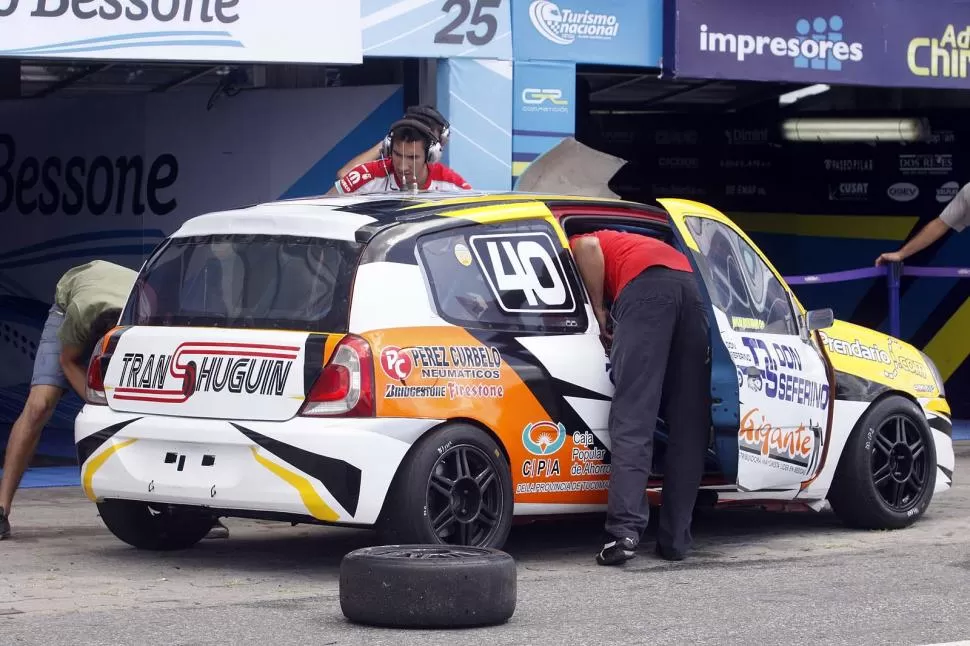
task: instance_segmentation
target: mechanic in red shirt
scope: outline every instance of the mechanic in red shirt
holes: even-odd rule
[[[612,462],[605,529],[608,536],[596,560],[601,565],[615,565],[634,557],[650,514],[645,492],[652,465],[654,431],[661,408],[669,430],[656,552],[667,560],[682,560],[692,543],[690,528],[694,506],[702,475],[710,428],[709,320],[687,257],[661,240],[632,233],[603,230],[573,236],[569,239],[603,336],[610,341],[611,374],[615,387],[609,418]],[[612,302],[613,332],[609,333],[607,324],[606,301]]]
[[[447,191],[470,190],[471,186],[457,173],[440,162],[441,145],[434,131],[422,121],[414,118],[404,118],[392,124],[385,141],[381,159],[358,165],[337,181],[327,194],[356,194],[395,192],[415,189],[424,191]]]

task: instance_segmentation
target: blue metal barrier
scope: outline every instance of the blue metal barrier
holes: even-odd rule
[[[970,267],[907,267],[902,263],[892,263],[883,266],[818,274],[786,276],[785,279],[789,286],[832,283],[882,277],[887,279],[889,330],[890,335],[899,338],[900,334],[900,285],[902,276],[910,276],[932,278],[970,278]]]

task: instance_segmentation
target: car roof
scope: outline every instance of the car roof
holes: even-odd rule
[[[619,207],[651,219],[666,219],[666,212],[661,208],[627,200],[562,194],[549,194],[508,191],[460,191],[454,192],[390,193],[353,196],[325,196],[290,198],[255,204],[250,206],[207,213],[192,218],[184,223],[172,237],[226,233],[306,235],[351,240],[361,240],[360,230],[367,229],[374,230],[395,224],[423,221],[445,215],[458,214],[469,209],[517,205],[521,208],[529,204],[542,204],[548,207],[584,206],[589,207]],[[496,220],[503,219],[506,208],[493,213]]]

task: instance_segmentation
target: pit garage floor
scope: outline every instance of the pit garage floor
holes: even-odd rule
[[[889,533],[845,530],[830,513],[699,512],[695,528],[696,550],[685,562],[666,563],[647,553],[619,568],[598,567],[594,561],[601,520],[516,527],[505,549],[518,561],[518,606],[509,624],[460,632],[361,628],[347,622],[340,612],[338,596],[339,562],[346,552],[375,543],[372,532],[228,519],[229,540],[207,540],[182,553],[147,553],[130,548],[109,534],[78,487],[21,490],[14,516],[14,538],[0,542],[0,643],[84,646],[88,644],[363,644],[386,645],[653,644],[935,644],[970,639],[966,582],[970,573],[970,485],[962,475],[970,468],[970,441],[957,446],[956,488],[932,501],[927,515],[909,529]]]

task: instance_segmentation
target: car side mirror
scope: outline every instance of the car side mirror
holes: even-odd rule
[[[810,331],[829,328],[833,325],[835,319],[833,310],[830,308],[825,309],[813,310],[806,312],[806,328]]]

